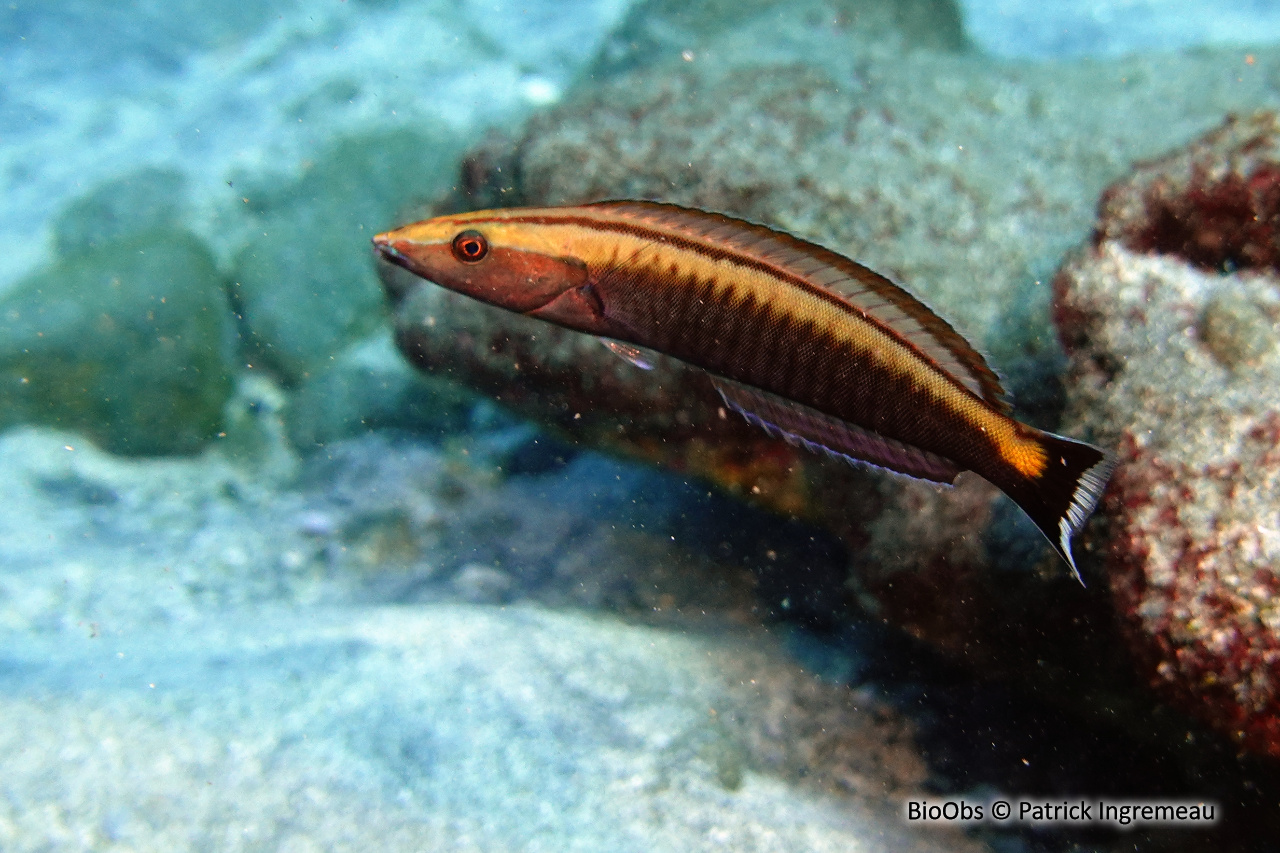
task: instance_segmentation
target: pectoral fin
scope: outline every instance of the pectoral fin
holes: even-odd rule
[[[652,357],[639,347],[614,340],[601,338],[600,342],[625,361],[643,370],[653,370]]]

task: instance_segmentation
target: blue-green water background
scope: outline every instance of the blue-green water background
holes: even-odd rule
[[[93,392],[128,412],[7,390],[0,453],[0,730],[0,846],[7,850],[222,849],[590,850],[815,849],[1124,849],[1117,835],[993,831],[968,838],[905,824],[884,792],[987,797],[1048,754],[1069,753],[1061,788],[1089,793],[1129,745],[1070,737],[1053,712],[945,664],[876,621],[822,624],[823,590],[842,589],[846,553],[833,536],[752,510],[683,480],[563,445],[513,416],[446,383],[417,387],[401,411],[372,385],[417,381],[392,348],[365,240],[408,208],[454,187],[465,151],[601,83],[644,5],[622,1],[385,0],[132,3],[18,2],[0,7],[0,181],[0,298],[38,277],[37,297],[7,307],[16,314],[55,305],[72,341],[48,372],[23,360],[18,319],[8,329],[9,378],[37,374],[74,391],[92,380],[60,364],[111,363]],[[969,50],[995,63],[1098,62],[1162,51],[1261,50],[1280,37],[1280,4],[1269,2],[968,2],[955,6]],[[94,321],[102,273],[138,267],[184,270],[158,314],[180,302],[202,320],[153,351]],[[843,784],[805,786],[803,749],[821,751],[827,724],[867,738],[840,767]],[[848,707],[900,715],[924,734],[914,760],[882,745],[891,736]],[[185,375],[223,375],[178,398],[147,382],[179,362]],[[219,308],[224,291],[272,318],[256,330]],[[1132,777],[1162,793],[1161,756],[1143,752]],[[806,612],[774,569],[773,565],[805,566]],[[841,694],[796,685],[797,673],[817,671]],[[1153,849],[1181,849],[1176,836],[1125,836]],[[795,28],[789,44],[757,46],[796,62]],[[672,601],[712,618],[688,612],[662,623]],[[362,370],[324,374],[339,356]],[[291,301],[296,292],[334,295],[328,302]],[[268,282],[258,296],[235,296],[252,282]],[[1257,106],[1275,105],[1275,81]],[[723,3],[726,28],[740,11]],[[1035,259],[1047,275],[1059,258]]]

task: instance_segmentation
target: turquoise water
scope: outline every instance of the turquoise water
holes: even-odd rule
[[[828,464],[719,419],[717,398],[670,364],[645,375],[591,340],[526,328],[375,264],[367,241],[378,231],[449,209],[642,197],[713,208],[801,233],[906,283],[990,355],[1026,420],[1046,428],[1095,425],[1052,321],[1052,281],[1089,240],[1102,191],[1141,162],[1181,147],[1233,114],[1278,107],[1280,7],[1270,3],[1060,3],[816,0],[812,3],[444,0],[127,4],[60,1],[1,8],[0,167],[7,202],[0,211],[0,492],[0,848],[7,850],[1261,850],[1279,828],[1277,765],[1148,687],[1109,582],[1105,524],[1089,530],[1081,590],[1017,510],[971,479],[951,491]],[[1213,802],[1216,826],[910,821],[908,803],[1001,799]],[[1266,400],[1276,319],[1266,271],[1242,303],[1217,301],[1203,339],[1243,383],[1221,399]],[[1245,529],[1266,561],[1273,503]],[[1270,609],[1260,609],[1258,644],[1275,635]]]

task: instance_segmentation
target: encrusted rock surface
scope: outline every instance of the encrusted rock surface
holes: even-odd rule
[[[1060,66],[996,65],[971,54],[914,49],[890,35],[870,40],[845,15],[763,17],[704,38],[689,55],[603,80],[530,124],[517,141],[498,140],[467,157],[456,194],[435,208],[405,211],[405,219],[461,207],[572,203],[607,197],[649,197],[727,212],[785,228],[845,253],[909,287],[991,354],[1025,418],[1052,429],[1059,408],[1061,355],[1049,319],[1049,276],[1063,253],[1086,235],[1098,194],[1137,158],[1152,155],[1218,121],[1224,106],[1267,102],[1261,67],[1224,53]],[[388,270],[400,345],[420,367],[500,396],[504,403],[587,444],[621,450],[694,474],[829,527],[852,546],[854,593],[887,619],[975,661],[1046,646],[1060,648],[1060,630],[1081,644],[1082,611],[1090,606],[1028,522],[976,476],[948,489],[833,464],[764,437],[723,412],[706,379],[672,364],[647,373],[630,367],[593,341],[481,306]],[[1045,597],[1045,578],[1062,583],[1063,595]],[[1077,546],[1090,573],[1089,542]]]
[[[1185,151],[1141,165],[1130,178],[1109,188],[1104,195],[1095,239],[1099,242],[1115,240],[1138,252],[1176,255],[1207,270],[1267,269],[1280,273],[1280,121],[1274,112],[1260,112],[1246,118],[1230,117],[1221,127],[1192,142]]]
[[[1253,750],[1280,756],[1280,283],[1275,258],[1280,207],[1280,124],[1274,114],[1232,121],[1171,157],[1145,165],[1105,194],[1095,244],[1072,257],[1055,281],[1055,316],[1070,349],[1069,420],[1117,449],[1119,465],[1103,505],[1110,531],[1105,563],[1115,604],[1147,677],[1160,692]]]

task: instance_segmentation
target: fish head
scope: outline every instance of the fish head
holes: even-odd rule
[[[589,284],[588,266],[557,241],[554,231],[517,218],[519,210],[509,209],[443,216],[410,224],[373,237],[373,244],[380,257],[442,287],[517,313],[531,313],[548,305],[561,296]]]

